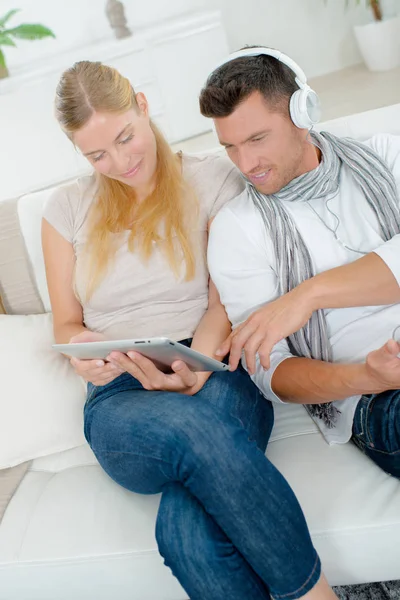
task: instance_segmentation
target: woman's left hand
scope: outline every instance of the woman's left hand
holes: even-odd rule
[[[179,360],[174,362],[171,366],[174,373],[170,374],[166,374],[159,370],[151,360],[136,352],[129,352],[125,354],[118,352],[112,352],[106,359],[122,370],[128,372],[140,382],[145,390],[158,391],[162,390],[172,392],[177,392],[189,395],[193,395],[200,390],[209,376],[209,373],[202,373],[198,374],[191,371],[184,362]]]

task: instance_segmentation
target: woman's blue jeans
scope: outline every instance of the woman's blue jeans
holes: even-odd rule
[[[302,511],[290,486],[264,454],[273,424],[273,408],[240,367],[236,372],[214,373],[200,392],[191,397],[177,393],[144,390],[137,380],[125,373],[106,386],[96,387],[89,384],[85,413],[85,435],[99,462],[112,479],[127,489],[140,494],[163,493],[156,525],[156,536],[161,555],[192,600],[260,600],[272,598],[289,600],[298,599],[314,587],[321,575],[320,561],[312,544]]]

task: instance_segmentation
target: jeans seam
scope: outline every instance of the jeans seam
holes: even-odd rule
[[[374,447],[365,446],[367,450],[372,452],[376,452],[385,456],[394,456],[398,454],[400,454],[400,449],[396,450],[392,452],[388,452],[383,450],[380,450]]]
[[[376,397],[372,396],[369,400],[367,405],[365,417],[365,431],[367,440],[369,444],[373,446],[374,443],[372,439],[368,422],[368,418],[371,414],[374,403],[375,405]]]
[[[360,436],[364,436],[364,410],[365,410],[363,406],[360,411],[360,424],[361,430],[359,434]]]
[[[361,439],[359,438],[357,434],[353,434],[352,439],[353,442],[359,450],[365,454],[366,454],[367,450],[367,446],[365,442]]]
[[[259,400],[257,399],[255,403],[254,402],[248,420],[248,427],[246,428],[242,420],[239,416],[234,415],[232,411],[230,414],[230,416],[235,419],[239,422],[241,426],[246,432],[251,429],[251,422],[256,410],[257,404]],[[248,434],[248,441],[250,441],[250,437]]]
[[[370,447],[365,441],[359,438],[357,434],[355,434],[351,437],[353,442],[361,452],[368,456],[368,453],[373,453],[375,452],[383,456],[390,457],[394,457],[400,453],[400,449],[393,452],[389,452],[382,450],[380,450],[374,447]]]
[[[88,404],[94,399],[97,394],[98,389],[97,386],[93,386],[93,387],[92,391],[88,394],[86,400],[85,405]]]
[[[301,586],[296,590],[287,594],[277,596],[272,594],[272,598],[279,600],[287,598],[290,598],[302,591],[312,578],[317,568],[320,563],[318,555],[316,555],[315,563],[311,572],[307,579],[302,586]]]
[[[259,406],[259,403],[265,401],[259,389],[257,389],[256,392],[257,394],[257,398],[253,406],[253,409],[250,416],[249,421],[249,430],[251,430],[252,421],[253,417],[257,414],[256,411]],[[266,400],[268,403],[269,401],[270,400]],[[255,440],[253,441],[258,441],[256,440]]]
[[[157,461],[166,465],[171,466],[171,463],[161,458],[152,455],[148,453],[142,454],[137,452],[125,451],[99,451],[93,447],[92,449],[95,454],[97,453],[102,456],[113,455],[126,455],[139,457],[144,458],[148,458]],[[167,477],[167,475],[163,474]]]

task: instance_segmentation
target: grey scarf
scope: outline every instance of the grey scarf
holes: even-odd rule
[[[285,294],[315,274],[311,257],[307,247],[290,215],[280,201],[303,202],[319,198],[323,199],[338,190],[342,163],[350,169],[355,181],[361,188],[367,201],[375,213],[379,223],[383,240],[387,241],[400,232],[400,219],[398,194],[394,178],[384,161],[373,151],[361,143],[347,138],[339,138],[327,132],[319,133],[311,132],[312,143],[321,150],[323,159],[316,169],[297,178],[277,193],[270,196],[263,195],[247,180],[247,192],[261,215],[273,244],[276,260],[280,295]],[[328,337],[324,310],[317,310],[312,316],[306,325],[300,330],[287,338],[290,349],[294,355],[328,361],[332,360],[331,348]],[[334,427],[339,411],[330,403],[318,405],[307,405],[307,409],[314,418],[322,420],[324,424],[330,428]]]

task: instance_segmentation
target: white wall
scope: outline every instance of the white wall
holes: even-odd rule
[[[7,57],[7,63],[11,72],[16,72],[32,61],[45,60],[46,56],[55,52],[61,52],[72,47],[79,47],[113,35],[105,14],[106,0],[0,0],[0,16],[9,10],[16,7],[21,9],[20,13],[15,16],[9,23],[15,25],[24,22],[39,22],[53,30],[57,38],[31,42],[18,40],[18,48],[8,48],[3,49]],[[180,14],[196,11],[205,7],[209,8],[216,4],[211,0],[147,0],[143,3],[139,0],[124,0],[127,18],[132,31],[145,27],[150,24],[157,22],[163,23],[167,19]]]
[[[372,13],[366,7],[366,0],[361,0],[359,7],[355,0],[348,0],[349,5],[346,10],[346,0],[220,0],[229,42],[232,50],[237,49],[246,44],[260,44],[278,48],[290,56],[302,66],[309,78],[335,71],[362,61],[351,30],[353,25],[369,22]],[[399,0],[382,0],[385,16],[393,16],[400,5]]]
[[[358,63],[361,59],[352,34],[352,23],[363,21],[368,16],[364,7],[357,7],[354,0],[349,1],[355,4],[345,11],[345,0],[248,0],[235,2],[234,11],[230,7],[232,0],[222,0],[224,19],[230,45],[236,49],[246,44],[259,44],[278,48],[290,56],[302,66],[308,77],[316,76],[343,68]]]
[[[363,1],[357,8],[355,0],[349,0],[349,9],[345,8],[347,0],[148,0],[144,3],[137,0],[124,0],[129,23],[134,30],[155,22],[160,22],[179,14],[207,8],[221,7],[231,51],[247,44],[260,44],[278,47],[298,61],[310,77],[334,71],[361,61],[352,33],[352,24],[366,22],[371,16]],[[104,12],[105,0],[0,0],[0,14],[18,5],[22,10],[13,22],[41,22],[55,30],[58,39],[33,42],[18,42],[18,49],[6,48],[6,54],[10,71],[15,73],[33,61],[44,60],[48,54],[62,51],[73,46],[82,46],[91,41],[95,41],[112,35]],[[383,0],[387,14],[394,13],[397,0]]]

